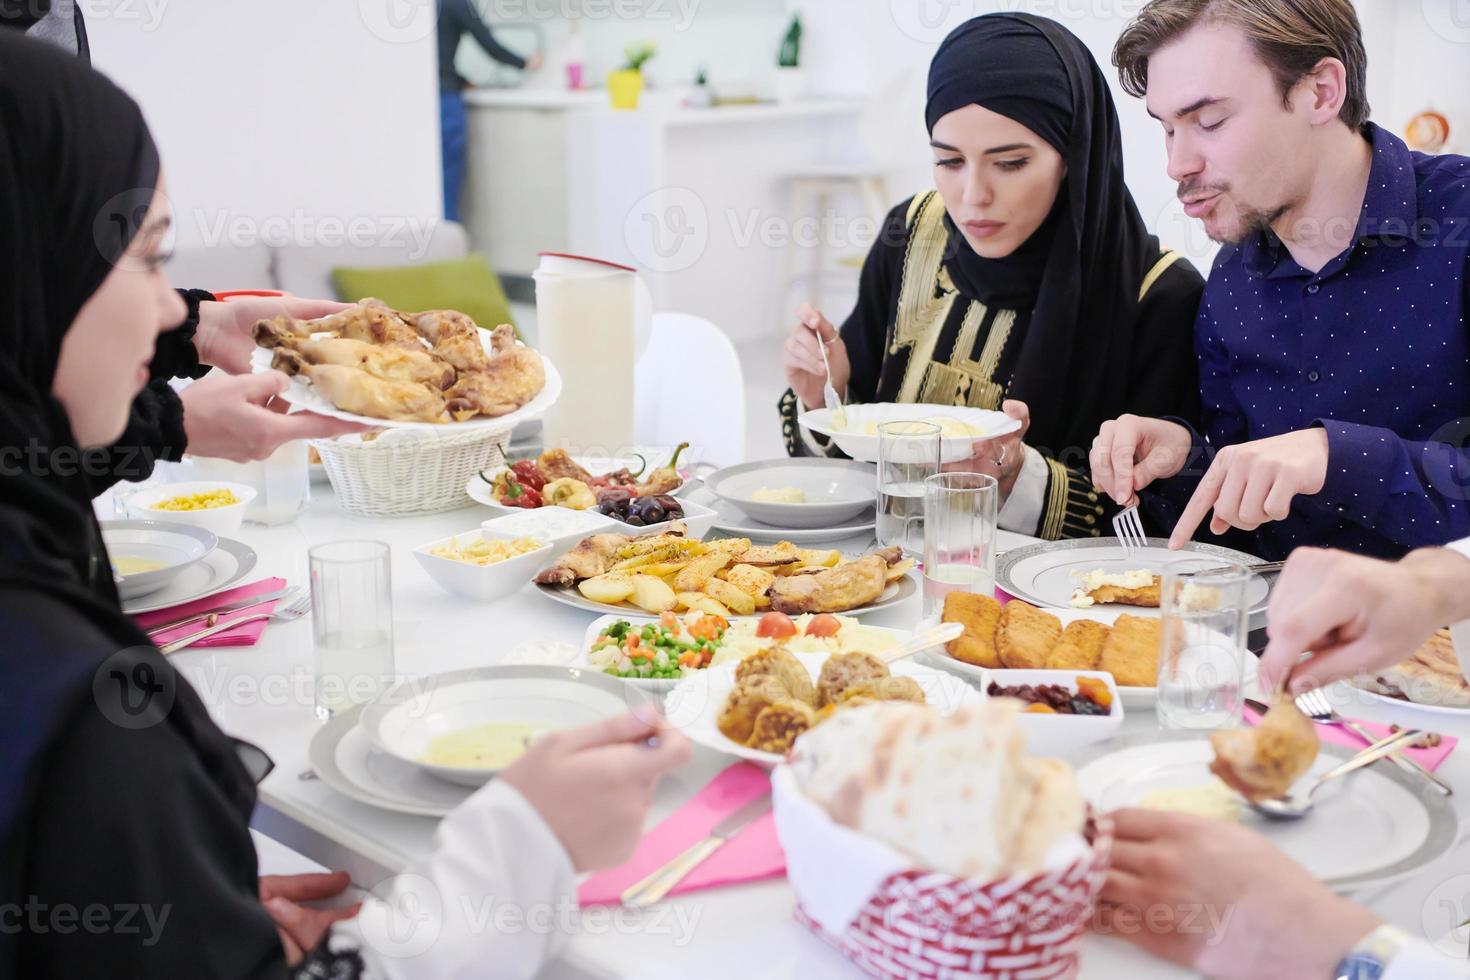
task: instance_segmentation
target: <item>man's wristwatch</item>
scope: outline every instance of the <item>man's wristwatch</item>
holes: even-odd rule
[[[1392,960],[1410,938],[1406,932],[1392,925],[1382,924],[1357,943],[1339,963],[1334,974],[1335,980],[1380,980]]]

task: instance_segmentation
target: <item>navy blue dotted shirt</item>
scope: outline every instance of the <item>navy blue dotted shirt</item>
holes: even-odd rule
[[[1288,519],[1263,525],[1253,536],[1254,553],[1276,560],[1300,545],[1330,546],[1386,557],[1470,535],[1470,349],[1466,317],[1470,294],[1470,157],[1412,153],[1400,139],[1370,123],[1365,132],[1374,147],[1369,182],[1354,243],[1314,274],[1301,267],[1269,230],[1221,251],[1208,278],[1195,328],[1204,424],[1203,462],[1216,448],[1321,425],[1329,438],[1329,463],[1325,486],[1316,497],[1297,497]],[[1172,501],[1184,501],[1204,471],[1197,463],[1166,487]],[[1210,540],[1207,519],[1198,537]]]

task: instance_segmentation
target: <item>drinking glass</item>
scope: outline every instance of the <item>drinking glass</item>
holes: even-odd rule
[[[992,595],[994,591],[994,563],[997,514],[998,483],[994,477],[972,472],[953,472],[934,475],[925,480],[923,575],[923,617],[938,618],[942,610],[945,595],[956,590]]]
[[[336,713],[371,700],[394,681],[394,662],[390,565],[390,549],[386,543],[370,540],[345,540],[314,546],[309,552],[310,577],[315,654],[314,699],[316,716],[324,721]]]
[[[1225,565],[1217,558],[1191,558],[1169,563],[1163,570],[1161,588],[1161,631],[1157,702],[1157,715],[1161,727],[1171,729],[1216,730],[1240,725],[1244,698],[1248,606],[1247,595],[1251,573],[1240,565]]]
[[[936,423],[919,421],[893,421],[878,425],[879,445],[877,472],[877,503],[876,536],[881,547],[899,546],[909,555],[921,555],[924,545],[924,512],[925,480],[939,472],[940,461],[941,427]]]

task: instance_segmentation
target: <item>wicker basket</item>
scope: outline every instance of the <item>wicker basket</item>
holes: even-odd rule
[[[310,442],[319,454],[343,511],[364,516],[391,517],[431,514],[460,508],[473,503],[464,490],[471,476],[504,460],[501,447],[509,443],[511,427],[479,426],[465,431],[440,433],[417,430],[391,430],[367,443],[355,436]]]

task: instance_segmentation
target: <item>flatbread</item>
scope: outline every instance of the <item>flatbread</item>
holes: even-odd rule
[[[1440,629],[1404,662],[1372,674],[1361,675],[1354,680],[1357,685],[1366,690],[1424,705],[1470,709],[1470,683],[1462,673],[1447,629]]]

